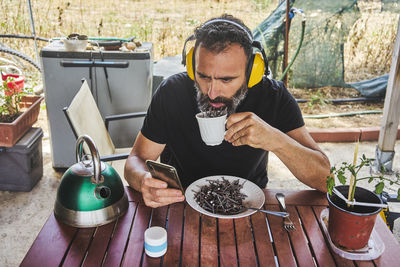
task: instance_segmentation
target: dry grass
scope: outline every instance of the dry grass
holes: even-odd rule
[[[154,55],[156,60],[166,56],[172,56],[181,53],[183,43],[186,37],[192,33],[193,29],[206,19],[226,13],[230,13],[242,19],[250,28],[254,28],[266,18],[278,4],[278,0],[252,0],[248,1],[238,0],[135,0],[104,1],[94,0],[38,0],[32,2],[32,6],[37,36],[49,38],[61,37],[76,32],[94,37],[104,37],[108,36],[126,38],[134,36],[141,40],[149,41],[154,43]],[[396,34],[398,15],[387,12],[380,12],[381,6],[380,1],[359,1],[359,6],[361,10],[361,17],[353,26],[345,46],[344,56],[345,62],[345,81],[358,81],[389,72],[393,46]],[[0,33],[31,35],[31,27],[26,0],[1,0],[0,5]],[[6,39],[0,39],[1,42],[34,58],[35,54],[32,40]],[[39,49],[47,43],[39,42]]]
[[[252,29],[256,26],[277,6],[277,0],[252,1],[234,0],[204,0],[200,1],[192,0],[147,0],[139,1],[127,0],[109,1],[87,0],[38,0],[32,2],[33,12],[35,20],[36,32],[38,36],[50,38],[65,36],[73,32],[84,34],[94,37],[104,37],[108,36],[124,38],[135,36],[141,40],[153,42],[155,46],[154,55],[156,59],[181,53],[183,43],[186,37],[192,33],[193,29],[206,19],[220,15],[224,13],[229,13],[240,18]],[[0,21],[4,22],[0,26],[0,31],[4,33],[23,34],[31,35],[30,21],[26,1],[2,0],[0,4],[1,10]],[[13,40],[9,45],[25,52],[29,55],[34,56],[33,45],[32,41],[19,41]]]
[[[392,59],[393,48],[396,36],[399,17],[398,14],[387,12],[381,12],[381,2],[360,2],[359,5],[361,12],[361,16],[356,22],[351,29],[346,43],[344,47],[345,80],[348,82],[359,81],[372,78],[389,72]]]

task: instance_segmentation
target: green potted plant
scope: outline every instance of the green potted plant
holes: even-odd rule
[[[17,75],[6,75],[2,73],[2,80],[0,84],[0,146],[11,147],[28,131],[36,120],[37,120],[40,109],[40,103],[43,98],[42,96],[29,95],[30,91],[28,89],[24,89],[24,80],[23,76]]]
[[[357,163],[358,142],[354,156],[353,164],[343,162],[340,167],[331,167],[331,175],[327,177],[327,187],[328,191],[327,196],[329,204],[329,213],[328,232],[332,241],[337,247],[349,250],[356,250],[364,248],[368,243],[377,216],[384,206],[377,194],[382,193],[386,185],[393,187],[397,187],[397,198],[400,199],[400,175],[396,174],[389,176],[385,175],[383,167],[377,175],[368,175],[360,177],[360,172],[364,167],[369,167],[374,159],[370,159],[363,155],[360,159],[360,163]],[[362,187],[357,187],[357,182],[362,181],[363,179],[369,183],[375,182],[375,193]],[[335,182],[336,178],[343,185],[335,186]],[[351,181],[346,185],[349,177]]]

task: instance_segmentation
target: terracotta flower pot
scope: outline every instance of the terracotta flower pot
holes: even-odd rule
[[[37,120],[39,114],[40,108],[40,103],[44,98],[41,96],[23,96],[21,101],[19,105],[21,109],[22,108],[27,108],[17,119],[10,123],[6,123],[0,122],[0,147],[12,147],[32,126]]]
[[[328,230],[331,240],[336,246],[354,250],[364,248],[367,244],[374,226],[377,215],[381,210],[381,208],[374,207],[356,206],[347,207],[346,203],[334,194],[330,195],[327,192],[327,196],[329,204],[329,217]],[[380,198],[374,193],[366,189],[360,187],[356,187],[355,196],[356,201],[361,202],[376,203],[381,204],[382,202]],[[338,186],[336,187],[344,196],[348,195],[349,186]]]

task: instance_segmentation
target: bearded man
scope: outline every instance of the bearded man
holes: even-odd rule
[[[241,20],[229,15],[224,15],[218,18],[211,19],[195,29],[194,34],[188,40],[196,40],[186,72],[174,75],[162,82],[153,97],[141,130],[125,165],[125,178],[131,187],[141,192],[146,206],[157,207],[185,200],[181,190],[168,188],[166,183],[151,176],[145,165],[146,159],[157,160],[161,155],[161,162],[174,166],[177,170],[184,188],[200,178],[212,175],[231,175],[250,180],[262,188],[266,187],[268,181],[267,172],[268,152],[273,152],[301,182],[313,188],[325,192],[325,181],[330,169],[329,160],[313,140],[305,127],[301,112],[294,98],[281,82],[273,80],[262,74],[255,84],[251,84],[254,62],[254,42],[250,31]],[[228,112],[225,140],[218,146],[208,146],[202,141],[195,114],[211,110]]]

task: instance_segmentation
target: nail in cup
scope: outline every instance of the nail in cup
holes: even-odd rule
[[[226,114],[222,116],[216,117],[205,117],[204,114],[206,114],[202,112],[195,115],[198,122],[201,136],[202,139],[206,145],[213,146],[221,144],[224,139],[225,133],[225,124],[227,116]]]
[[[166,253],[167,249],[167,233],[165,229],[161,227],[155,226],[147,229],[144,233],[144,240],[145,252],[148,256],[153,257],[160,257],[164,255]]]

